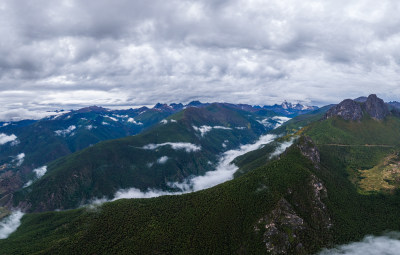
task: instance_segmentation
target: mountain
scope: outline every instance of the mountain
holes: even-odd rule
[[[270,106],[263,106],[264,109],[271,110],[279,114],[281,114],[290,117],[295,117],[295,116],[311,112],[319,108],[316,106],[307,106],[297,103],[298,104],[293,104],[286,101],[279,105],[277,104]]]
[[[123,199],[99,205],[64,211],[26,214],[22,219],[21,226],[5,240],[0,240],[0,253],[10,254],[43,253],[47,254],[72,253],[95,254],[99,253],[138,254],[314,254],[323,248],[361,239],[364,235],[377,234],[390,230],[398,231],[400,224],[399,205],[400,197],[399,186],[400,118],[391,113],[380,119],[367,112],[380,113],[373,107],[380,107],[381,101],[371,95],[371,103],[361,107],[362,118],[353,120],[347,116],[358,115],[345,109],[346,114],[327,114],[327,107],[319,112],[314,112],[281,127],[283,136],[259,149],[240,156],[234,161],[240,166],[237,178],[205,190],[187,194],[146,199]],[[190,114],[184,111],[170,117],[166,126],[175,129],[172,125],[193,124],[200,125],[204,119],[215,121],[215,125],[231,118],[233,110],[221,105],[210,105],[211,108],[189,108]],[[292,145],[279,155],[275,149],[291,141]],[[239,114],[233,121],[243,126],[244,115]],[[212,130],[203,137],[198,133],[199,144]],[[145,141],[146,133],[142,133],[141,141]],[[161,130],[157,125],[153,130]],[[59,187],[68,187],[64,184]]]
[[[122,189],[135,188],[144,191],[151,189],[166,191],[181,191],[169,184],[175,182],[182,183],[192,176],[204,175],[207,171],[214,170],[222,153],[229,150],[254,141],[274,127],[279,120],[274,112],[261,109],[254,111],[242,110],[241,107],[215,103],[202,107],[189,107],[165,119],[152,128],[138,135],[99,143],[88,148],[57,160],[47,165],[47,171],[45,175],[20,191],[3,198],[0,203],[9,207],[18,207],[31,211],[45,211],[59,209],[75,208],[94,199],[113,198],[118,191]],[[165,106],[155,106],[158,109]]]
[[[367,115],[378,120],[382,120],[383,119],[390,114],[388,107],[383,100],[379,98],[374,94],[372,94],[363,102],[358,102],[354,100],[348,99],[344,100],[339,104],[333,107],[326,113],[325,118],[329,118],[335,116],[339,116],[346,120],[360,121],[363,117],[363,116]]]
[[[25,120],[17,122],[6,122],[1,125],[0,130],[0,199],[6,195],[15,191],[27,183],[36,175],[33,170],[37,169],[58,158],[91,146],[101,141],[133,135],[138,133],[152,126],[176,111],[172,109],[163,109],[155,108],[151,109],[144,107],[138,109],[118,110],[110,110],[100,107],[92,106],[69,112],[61,112],[54,116],[35,121],[31,120]]]

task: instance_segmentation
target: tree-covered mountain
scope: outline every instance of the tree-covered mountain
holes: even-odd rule
[[[69,112],[60,112],[59,114],[36,121],[30,120],[3,123],[0,128],[0,199],[20,188],[31,180],[37,174],[32,170],[37,169],[58,158],[83,149],[95,144],[101,141],[123,137],[136,134],[152,126],[179,109],[155,107],[151,109],[144,107],[138,109],[118,110],[110,110],[95,106]]]
[[[373,118],[367,110],[362,108],[362,118],[358,120],[344,119],[341,114],[321,113],[309,114],[312,120],[316,114],[323,116],[293,133],[283,128],[285,136],[271,144],[242,156],[235,161],[245,171],[233,180],[205,190],[188,194],[147,199],[123,199],[97,206],[64,211],[28,214],[23,217],[21,226],[7,240],[0,240],[0,253],[11,254],[37,253],[41,254],[68,253],[169,254],[313,254],[322,248],[359,239],[368,234],[379,234],[388,230],[400,230],[399,203],[400,199],[399,186],[400,119],[391,112],[381,119]],[[278,157],[270,157],[278,144],[296,137],[295,143]],[[181,119],[171,116],[178,122],[170,122],[178,125],[186,118],[184,113]],[[374,104],[369,110],[378,113],[380,104]],[[196,116],[192,121],[202,119]]]
[[[221,154],[226,151],[254,141],[271,129],[280,121],[274,112],[263,109],[245,108],[236,105],[215,103],[200,107],[189,107],[168,117],[149,130],[134,136],[99,143],[88,148],[57,160],[47,165],[46,174],[42,177],[23,189],[0,200],[1,204],[8,207],[17,207],[32,211],[43,211],[59,209],[75,208],[94,199],[105,198],[113,198],[116,192],[121,189],[135,188],[144,191],[151,189],[156,189],[166,191],[181,191],[170,183],[178,182],[183,184],[190,177],[203,175],[208,171],[215,169]]]

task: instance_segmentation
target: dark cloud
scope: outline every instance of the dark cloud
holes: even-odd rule
[[[0,100],[2,112],[28,107],[32,110],[66,106],[81,106],[90,104],[115,105],[147,105],[159,102],[185,102],[195,99],[210,101],[225,101],[262,104],[274,103],[285,100],[324,104],[335,102],[345,98],[375,93],[389,100],[397,99],[400,92],[399,80],[400,52],[400,2],[392,0],[376,1],[369,0],[307,1],[283,0],[266,2],[259,0],[194,1],[174,0],[135,1],[121,0],[112,1],[42,0],[29,1],[17,0],[5,0],[0,3],[0,55]]]

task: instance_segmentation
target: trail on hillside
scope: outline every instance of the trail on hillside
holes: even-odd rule
[[[389,145],[375,144],[371,144],[357,145],[341,144],[317,144],[317,146],[331,146],[348,147],[383,147],[392,148],[396,146],[394,145]]]

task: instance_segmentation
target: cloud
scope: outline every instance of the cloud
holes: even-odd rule
[[[8,217],[4,218],[0,221],[0,239],[6,239],[11,234],[20,226],[21,222],[21,219],[23,216],[25,214],[20,211],[14,211],[16,212],[12,212]]]
[[[262,146],[271,142],[277,137],[274,135],[266,134],[268,135],[261,136],[258,141],[252,144],[242,145],[238,149],[230,150],[225,152],[220,159],[218,164],[215,170],[213,171],[206,172],[206,174],[202,176],[198,176],[188,179],[182,183],[175,182],[168,184],[172,187],[178,188],[184,191],[196,191],[212,187],[219,184],[229,180],[233,179],[233,174],[239,169],[235,164],[231,163],[235,158],[248,152],[261,148]]]
[[[164,156],[160,157],[157,161],[158,164],[165,164],[168,160],[169,158],[167,156]]]
[[[44,176],[47,171],[47,166],[44,166],[37,168],[32,171],[35,172],[36,176],[38,179]]]
[[[18,155],[14,157],[13,162],[15,162],[17,166],[21,166],[24,161],[25,155],[24,153],[22,153],[18,154]]]
[[[149,144],[142,147],[143,149],[150,150],[154,150],[160,147],[166,146],[170,146],[172,149],[177,150],[184,150],[187,152],[195,152],[201,150],[201,147],[197,145],[189,143],[177,142],[166,142],[168,143],[156,144]]]
[[[231,130],[232,128],[221,126],[211,126],[203,125],[199,127],[192,125],[194,126],[192,126],[195,131],[200,132],[200,133],[202,137],[207,133],[211,131],[212,129],[216,129]]]
[[[251,144],[242,145],[238,148],[224,152],[221,156],[215,170],[209,171],[202,176],[197,176],[188,178],[182,182],[172,182],[167,184],[172,188],[179,189],[182,191],[172,192],[153,189],[147,189],[146,191],[142,191],[136,188],[122,189],[115,194],[113,201],[122,198],[148,198],[166,195],[179,195],[206,189],[233,179],[233,175],[239,168],[232,162],[235,158],[251,151],[256,150],[273,141],[277,136],[269,134],[260,136],[258,140]],[[100,204],[110,200],[106,198],[92,200],[93,203]],[[284,143],[281,147],[288,146],[288,143]],[[152,167],[153,163],[148,163],[148,167]],[[165,160],[162,156],[159,160]],[[151,148],[155,148],[152,144]]]
[[[71,134],[71,135],[74,133],[72,133],[76,128],[76,126],[74,125],[69,126],[67,129],[61,130],[56,130],[55,133],[56,135],[65,137]]]
[[[397,232],[392,232],[382,236],[367,236],[361,241],[339,246],[335,248],[331,249],[325,249],[318,254],[320,255],[374,255],[379,254],[394,255],[399,253],[400,247],[400,234]]]
[[[13,134],[9,135],[3,134],[5,133],[0,133],[0,145],[7,144],[5,143],[16,141],[17,139],[17,137]]]
[[[167,195],[178,195],[193,192],[212,187],[219,184],[227,181],[233,179],[233,174],[237,171],[238,167],[231,162],[237,157],[253,150],[258,149],[264,145],[273,141],[277,136],[268,134],[260,137],[259,140],[252,144],[243,145],[238,148],[239,149],[226,151],[221,157],[215,170],[204,173],[206,175],[189,178],[183,182],[179,182],[169,183],[168,185],[173,188],[177,188],[181,190],[177,192],[171,192],[154,189],[149,189],[145,191],[142,191],[136,188],[122,189],[117,192],[116,193],[112,201],[124,198],[149,198]],[[98,205],[108,200],[105,198],[94,200]]]
[[[275,150],[275,151],[270,154],[270,158],[272,158],[278,156],[283,153],[286,149],[292,145],[295,139],[292,139],[290,140],[279,144],[278,146]],[[279,124],[278,126],[280,126]]]
[[[316,2],[311,0],[300,1],[290,0],[272,0],[266,5],[264,1],[229,0],[223,1],[136,1],[116,0],[111,3],[103,0],[94,2],[88,1],[64,0],[59,5],[49,0],[41,0],[28,4],[19,0],[4,0],[0,6],[0,35],[2,39],[0,67],[0,98],[1,112],[9,112],[16,109],[43,110],[51,108],[74,108],[93,104],[106,106],[127,105],[149,105],[159,102],[187,102],[194,99],[205,101],[222,101],[257,104],[277,103],[285,100],[316,104],[325,104],[337,102],[344,98],[355,97],[373,92],[388,100],[395,99],[400,92],[398,82],[400,33],[399,2],[394,0],[372,1],[345,0]],[[15,117],[21,114],[14,110]]]

